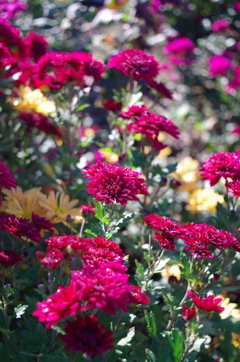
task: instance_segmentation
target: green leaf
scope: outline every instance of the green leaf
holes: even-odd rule
[[[147,312],[149,311],[144,310],[144,313],[147,324],[147,328],[152,337],[156,337],[157,333],[157,328],[156,323],[155,316],[153,312],[154,311]]]
[[[28,307],[28,305],[23,305],[22,304],[18,305],[18,306],[14,308],[14,310],[16,314],[16,318],[21,318],[21,317],[25,312]]]
[[[4,328],[1,328],[0,326],[0,332],[4,333],[3,334],[10,335],[15,332],[8,330]]]
[[[154,267],[154,273],[158,273],[162,272],[164,267],[168,262],[170,259],[171,258],[168,258],[160,260],[160,262],[157,261]]]
[[[126,337],[123,338],[116,344],[120,346],[124,346],[127,345],[130,341],[131,343],[131,341],[135,334],[135,327],[131,327],[133,328],[130,328],[128,332]]]
[[[146,362],[158,362],[155,355],[154,354],[151,350],[147,349],[145,349],[147,360],[146,358]]]
[[[95,217],[101,221],[103,217],[102,206],[102,202],[99,202],[93,201],[93,203],[96,208],[94,209]]]
[[[8,297],[14,294],[14,291],[10,284],[6,284],[4,287],[5,290],[7,294],[7,298]]]
[[[180,362],[184,352],[184,337],[181,331],[180,331],[176,329],[172,329],[172,331],[168,334],[166,335],[166,339],[165,339],[167,343],[174,361],[175,362]]]
[[[142,264],[136,260],[135,261],[135,262],[137,269],[134,277],[140,287],[143,283],[144,283],[146,278],[145,273],[145,272],[144,268]]]
[[[84,232],[84,233],[88,234],[93,237],[97,237],[97,234],[96,234],[90,230],[89,229],[85,229]]]

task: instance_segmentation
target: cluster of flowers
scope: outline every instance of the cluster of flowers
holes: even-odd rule
[[[203,164],[201,170],[203,179],[210,181],[210,185],[213,186],[218,183],[221,178],[224,178],[226,181],[225,185],[228,191],[232,193],[236,197],[240,197],[240,149],[236,153],[230,152],[219,152],[213,155],[207,160]]]
[[[64,331],[65,333],[61,338],[65,343],[65,348],[70,349],[75,352],[80,351],[91,357],[101,353],[110,349],[114,341],[111,331],[104,331],[102,325],[99,325],[96,314],[90,314],[97,309],[113,316],[116,312],[116,308],[126,312],[128,306],[135,304],[145,304],[149,303],[149,298],[138,287],[129,284],[125,266],[123,265],[124,261],[124,256],[121,249],[118,244],[102,237],[92,238],[81,238],[77,236],[61,235],[63,236],[54,236],[46,240],[48,244],[47,253],[45,257],[40,253],[37,253],[40,261],[50,269],[54,269],[64,258],[71,259],[77,256],[81,257],[83,267],[79,270],[71,272],[71,281],[67,287],[59,286],[56,293],[52,295],[44,302],[37,303],[37,310],[32,314],[38,317],[40,322],[46,322],[46,328],[50,328],[56,326],[60,320],[64,320],[69,317],[74,317],[74,321],[67,321]],[[76,314],[79,312],[87,312],[85,317]]]
[[[155,232],[154,236],[158,241],[163,250],[171,250],[175,251],[176,245],[173,239],[182,239],[187,246],[186,250],[191,252],[192,254],[198,258],[202,257],[213,258],[213,251],[208,249],[211,245],[218,249],[232,248],[240,252],[240,243],[232,234],[223,229],[219,230],[213,226],[205,224],[188,223],[182,226],[175,222],[170,218],[162,217],[156,214],[150,215],[145,216],[144,220],[146,224],[155,229],[161,231],[161,235],[159,232]]]

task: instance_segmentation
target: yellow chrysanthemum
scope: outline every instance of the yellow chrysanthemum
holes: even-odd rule
[[[70,226],[66,219],[67,215],[71,215],[74,219],[74,222],[82,222],[83,218],[80,214],[80,209],[78,208],[74,208],[78,203],[79,201],[75,199],[70,201],[69,195],[66,195],[62,193],[58,192],[51,191],[46,199],[40,201],[40,205],[45,209],[45,214],[46,216],[50,221],[54,223],[58,223],[63,222],[66,226]]]
[[[180,280],[181,276],[181,271],[179,267],[182,264],[177,265],[177,264],[175,265],[167,265],[165,266],[163,271],[161,272],[161,276],[164,278],[168,278],[172,276],[173,276],[178,280]]]
[[[240,309],[236,309],[236,307],[239,305],[236,303],[232,303],[230,302],[230,298],[226,298],[222,295],[219,295],[215,298],[222,298],[222,300],[220,304],[218,305],[225,308],[219,315],[221,318],[221,319],[225,319],[232,316],[233,317],[239,320],[240,320]]]
[[[179,162],[175,172],[171,173],[171,176],[175,178],[181,182],[182,184],[180,188],[186,191],[191,191],[196,188],[196,182],[200,179],[199,166],[199,162],[196,160],[190,157],[186,157]]]
[[[30,113],[34,112],[41,113],[47,115],[54,115],[55,113],[56,108],[55,103],[54,101],[50,101],[47,97],[44,96],[42,92],[38,89],[33,90],[26,86],[20,86],[17,98],[8,97],[7,102],[12,104],[13,108],[17,110],[17,111]]]
[[[2,203],[1,207],[1,211],[6,213],[13,214],[20,218],[31,218],[32,213],[45,218],[46,213],[45,209],[41,206],[39,202],[44,200],[46,197],[41,191],[41,187],[37,188],[33,188],[24,192],[19,186],[15,189],[7,190],[3,188],[3,192],[6,196],[5,199]]]
[[[215,193],[213,189],[198,189],[194,191],[190,194],[190,195],[187,202],[188,202],[186,209],[192,212],[193,213],[197,213],[203,211],[208,211],[212,212],[216,211],[216,207],[218,203],[223,203],[224,201],[224,197],[217,193]]]

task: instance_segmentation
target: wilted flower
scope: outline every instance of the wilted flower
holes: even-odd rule
[[[88,192],[96,197],[96,201],[102,201],[106,204],[113,202],[119,203],[126,206],[128,200],[139,200],[135,195],[140,194],[148,195],[147,187],[144,183],[144,179],[139,177],[140,173],[136,172],[131,169],[125,168],[118,166],[103,163],[99,161],[93,168],[88,170],[84,171],[87,175],[86,177],[91,181],[87,185],[87,192]]]
[[[204,296],[200,298],[198,294],[190,291],[188,291],[188,294],[197,308],[210,312],[221,312],[225,309],[222,307],[218,306],[219,304],[222,300],[222,298],[216,298],[216,300],[214,295],[210,295],[206,297]]]
[[[66,327],[64,329],[65,335],[60,337],[63,342],[65,342],[65,349],[73,351],[75,353],[80,351],[86,354],[91,357],[100,354],[114,347],[111,345],[114,341],[111,331],[104,331],[104,327],[102,325],[98,324],[98,320],[97,316],[93,314],[92,316],[87,315],[84,317],[78,315],[75,321],[67,321]]]
[[[147,80],[156,77],[159,71],[159,65],[153,56],[151,56],[138,49],[129,49],[123,51],[116,55],[112,56],[109,62],[108,67],[112,68],[116,68],[121,71],[126,75],[132,75],[137,82],[141,79]]]

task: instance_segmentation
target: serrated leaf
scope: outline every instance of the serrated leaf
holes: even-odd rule
[[[156,323],[155,316],[153,312],[154,311],[147,312],[149,311],[144,310],[144,313],[147,324],[147,328],[150,334],[154,337],[156,337],[157,333],[157,328]]]
[[[4,287],[5,290],[7,294],[7,298],[8,297],[14,294],[14,291],[10,284],[6,284]]]
[[[126,337],[123,338],[116,344],[120,346],[124,346],[127,345],[130,341],[131,343],[131,341],[135,334],[135,327],[131,327],[133,328],[130,328],[128,332]]]
[[[14,308],[14,310],[16,314],[16,318],[21,318],[21,317],[25,312],[28,307],[28,305],[20,305],[22,304],[18,305],[18,306]]]
[[[147,349],[145,349],[146,357],[147,357],[146,362],[157,362],[156,356],[154,354],[151,350]]]
[[[181,331],[180,331],[176,329],[172,329],[171,333],[167,334],[165,339],[170,349],[171,354],[175,362],[180,362],[184,352],[184,337]]]
[[[100,220],[103,218],[102,207],[102,203],[100,202],[93,201],[93,203],[96,208],[94,209],[95,217]]]

